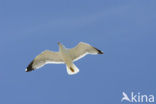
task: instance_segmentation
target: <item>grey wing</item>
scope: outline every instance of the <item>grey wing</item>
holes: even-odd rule
[[[26,70],[24,71],[28,72],[39,68],[45,65],[46,64],[51,63],[60,64],[65,62],[63,60],[60,53],[58,52],[54,52],[47,50],[46,50],[44,51],[40,54],[37,56],[36,57],[28,66]]]
[[[76,61],[81,58],[88,54],[103,54],[103,52],[96,48],[86,43],[82,42],[80,42],[77,46],[71,49],[69,49],[69,51],[71,55],[73,61]]]

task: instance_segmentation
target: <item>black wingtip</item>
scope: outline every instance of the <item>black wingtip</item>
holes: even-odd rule
[[[26,70],[24,71],[29,72],[34,70],[32,66],[33,64],[33,60],[28,66]]]
[[[103,54],[105,53],[100,50],[94,47],[98,52],[98,54]]]

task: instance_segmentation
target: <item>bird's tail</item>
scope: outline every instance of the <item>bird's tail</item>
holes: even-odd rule
[[[72,63],[71,65],[66,65],[67,71],[68,74],[71,75],[77,74],[79,71],[80,70],[76,67],[77,66]]]

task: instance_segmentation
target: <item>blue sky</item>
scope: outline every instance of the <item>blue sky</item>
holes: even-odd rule
[[[155,62],[156,64],[156,33],[155,29],[156,25],[156,16],[155,12],[156,8],[154,0],[119,0],[121,1],[113,0],[80,0],[76,1],[70,0],[69,1],[59,0],[55,1],[49,0],[41,1],[43,0],[1,0],[0,3],[0,44],[1,50],[0,55],[1,59],[0,80],[0,104],[44,104],[92,104],[117,104],[121,103],[122,92],[125,91],[126,93],[135,92],[139,92],[143,94],[154,94],[156,97],[156,75],[155,77],[156,69]],[[66,47],[70,48],[75,46],[81,41],[89,43],[100,50],[104,51],[105,55],[99,55],[95,56],[89,55],[74,63],[81,70],[77,75],[71,76],[67,75],[65,65],[47,65],[38,70],[29,73],[25,73],[25,69],[35,56],[46,49],[49,49],[54,51],[58,51],[58,47],[57,43],[58,41],[62,42]]]

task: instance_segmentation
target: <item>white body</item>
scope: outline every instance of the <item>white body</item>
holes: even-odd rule
[[[60,43],[59,47],[60,49],[59,50],[62,56],[63,60],[66,65],[67,73],[70,75],[75,74],[79,72],[79,70],[73,63],[73,61],[70,53],[68,49],[67,49],[62,45]],[[71,70],[73,69],[74,71]],[[71,67],[72,69],[70,69]]]

